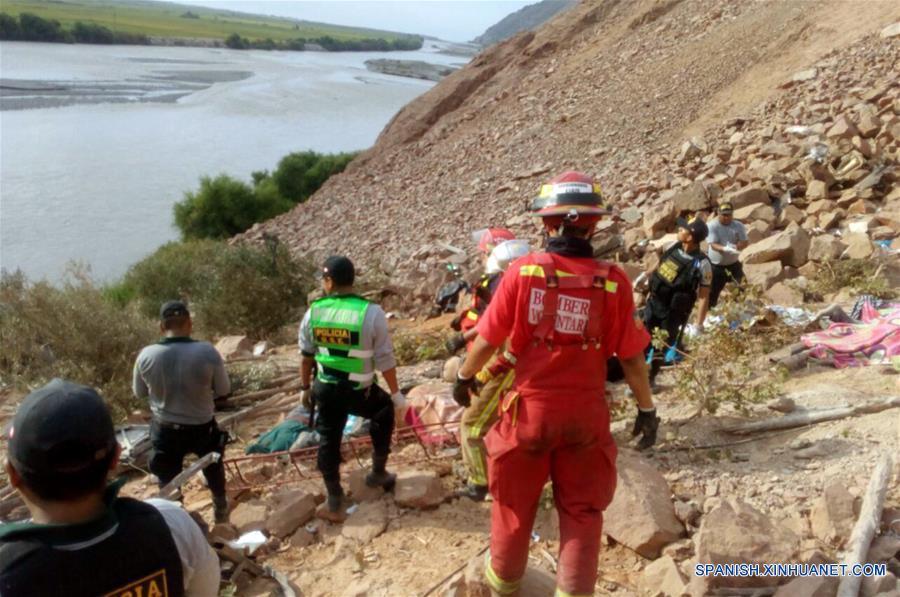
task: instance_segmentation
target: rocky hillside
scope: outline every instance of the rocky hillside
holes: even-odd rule
[[[247,232],[240,240],[258,241],[265,232],[276,234],[296,252],[317,257],[343,251],[375,273],[389,274],[393,291],[410,307],[427,304],[443,274],[439,263],[459,247],[471,253],[470,231],[490,225],[507,225],[520,234],[535,235],[536,229],[522,209],[544,178],[564,169],[577,168],[597,175],[621,217],[607,224],[597,252],[616,251],[618,260],[652,267],[657,243],[646,244],[671,232],[676,211],[706,210],[725,195],[741,206],[740,216],[756,228],[755,239],[781,248],[749,247],[750,264],[779,263],[791,267],[775,276],[792,276],[810,259],[805,244],[854,257],[876,251],[873,241],[892,241],[900,231],[900,195],[894,185],[900,135],[897,70],[900,47],[897,25],[900,9],[894,2],[849,3],[839,0],[746,3],[739,0],[604,1],[582,3],[540,28],[495,45],[399,112],[381,134],[375,147],[356,160],[344,174],[333,178],[305,205]],[[796,257],[783,245],[801,243]]]
[[[520,32],[534,30],[561,12],[577,4],[577,0],[542,0],[539,2],[526,6],[504,18],[489,28],[481,35],[472,41],[485,47],[507,39]]]

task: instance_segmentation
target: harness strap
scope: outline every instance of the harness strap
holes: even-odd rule
[[[558,303],[559,289],[592,289],[587,323],[583,335],[586,349],[589,342],[599,347],[602,333],[602,317],[606,309],[607,293],[607,281],[609,273],[609,264],[601,262],[595,271],[590,274],[563,276],[556,276],[555,261],[550,253],[540,253],[535,256],[535,263],[543,269],[546,288],[543,300],[543,314],[533,333],[537,341],[551,345],[554,337]]]
[[[558,300],[559,279],[556,275],[555,264],[551,255],[547,253],[538,253],[535,260],[543,269],[546,286],[546,290],[543,299],[543,311],[542,316],[534,331],[535,338],[540,342],[551,343],[555,332],[555,324],[557,312]]]

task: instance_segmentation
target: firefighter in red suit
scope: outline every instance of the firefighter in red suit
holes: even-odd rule
[[[499,346],[509,339],[509,351],[515,358],[515,384],[500,401],[501,419],[487,436],[489,486],[493,499],[490,547],[485,568],[487,580],[495,594],[515,595],[526,569],[532,528],[543,487],[549,477],[560,522],[560,547],[556,595],[561,596],[592,595],[596,581],[603,512],[612,499],[616,483],[616,446],[610,432],[609,412],[604,398],[607,358],[617,356],[639,405],[633,432],[644,449],[654,443],[659,422],[652,400],[643,352],[650,339],[634,309],[631,284],[623,271],[614,265],[594,260],[589,240],[602,214],[600,187],[588,176],[578,172],[565,172],[544,185],[532,208],[541,219],[548,239],[545,252],[532,253],[512,263],[477,328],[479,335],[459,371],[453,398],[465,406],[476,390],[474,377]]]

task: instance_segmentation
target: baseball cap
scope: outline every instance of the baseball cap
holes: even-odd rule
[[[109,411],[101,396],[92,388],[57,378],[33,392],[24,399],[16,413],[8,433],[8,457],[18,472],[26,477],[32,476],[43,478],[58,476],[72,477],[89,470],[100,462],[108,459],[116,447],[115,431]]]
[[[160,309],[160,319],[166,319],[170,317],[186,316],[190,314],[188,309],[185,303],[179,300],[171,300],[164,303],[163,304]]]
[[[691,232],[694,242],[699,243],[706,239],[708,232],[708,228],[705,222],[699,218],[696,217],[689,221],[684,218],[678,218],[675,225],[679,228],[685,228]]]
[[[327,258],[322,267],[322,275],[331,278],[338,286],[348,286],[353,284],[355,277],[355,269],[351,260],[344,256],[333,255]]]
[[[732,203],[728,202],[724,202],[718,205],[718,213],[727,215],[733,213],[733,207]]]

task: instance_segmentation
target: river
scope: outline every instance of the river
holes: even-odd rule
[[[442,64],[459,64],[467,59],[438,53],[439,46],[429,43],[419,52],[353,53],[237,51],[224,49],[127,46],[102,46],[1,42],[0,47],[0,245],[0,267],[7,270],[21,269],[31,277],[59,281],[68,261],[88,264],[96,280],[111,280],[160,245],[179,236],[172,223],[172,205],[198,186],[200,176],[224,173],[249,181],[252,170],[274,169],[279,159],[290,152],[310,149],[326,153],[369,148],[388,121],[402,106],[431,87],[434,83],[368,72],[363,61],[373,58],[417,59]]]

